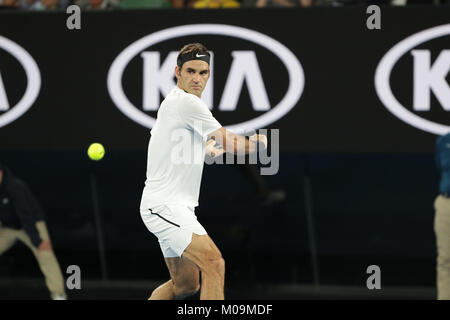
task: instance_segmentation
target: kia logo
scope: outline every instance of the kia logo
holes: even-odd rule
[[[432,92],[442,108],[446,111],[450,111],[450,87],[446,80],[446,76],[450,70],[450,50],[442,50],[438,55],[434,62],[431,61],[431,51],[422,49],[412,50],[414,48],[425,42],[441,37],[450,36],[450,24],[446,24],[428,29],[415,34],[403,40],[389,50],[381,60],[375,72],[375,86],[378,97],[388,110],[397,117],[410,125],[427,132],[439,135],[447,134],[450,130],[450,126],[434,122],[423,118],[412,112],[406,108],[397,100],[392,92],[390,85],[390,78],[392,70],[401,57],[409,52],[413,58],[413,100],[412,110],[419,112],[425,112],[430,110],[430,97]]]
[[[30,54],[17,44],[7,38],[0,36],[0,49],[4,50],[17,59],[24,69],[27,79],[27,87],[23,96],[14,106],[11,107],[5,87],[5,83],[11,75],[9,74],[2,74],[0,68],[0,127],[5,126],[18,118],[26,112],[33,104],[39,94],[41,83],[41,78],[39,69],[35,61]]]
[[[160,66],[160,57],[159,52],[149,52],[144,50],[161,42],[176,38],[195,35],[216,35],[236,38],[256,44],[268,50],[281,60],[288,73],[289,83],[285,94],[275,106],[271,107],[259,67],[255,51],[232,51],[231,55],[233,60],[218,109],[222,111],[231,111],[235,110],[243,82],[247,80],[247,88],[255,111],[264,112],[263,114],[243,122],[226,126],[228,130],[239,132],[247,132],[265,127],[286,115],[297,103],[301,96],[304,86],[304,74],[302,66],[294,54],[286,47],[275,39],[256,31],[236,26],[217,24],[194,24],[174,27],[155,32],[136,41],[123,50],[113,62],[110,68],[107,79],[107,87],[112,100],[119,110],[131,119],[145,127],[150,128],[154,126],[156,119],[145,113],[144,111],[155,111],[159,105],[159,93],[166,95],[174,87],[173,75],[176,62],[176,52],[171,52],[164,62]],[[143,103],[142,110],[133,105],[127,97],[122,86],[122,79],[124,71],[131,60],[140,54],[143,61],[144,70],[143,75]],[[211,109],[212,100],[213,64],[211,64],[211,77],[201,97]]]

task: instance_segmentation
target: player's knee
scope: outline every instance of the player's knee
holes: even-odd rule
[[[184,298],[195,294],[200,290],[200,286],[199,282],[186,282],[182,284],[178,284],[174,286],[174,294],[177,299],[184,299]]]

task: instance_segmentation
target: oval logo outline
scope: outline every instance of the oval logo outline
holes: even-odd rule
[[[0,116],[0,127],[6,126],[20,117],[31,108],[33,104],[38,97],[41,85],[41,77],[39,68],[36,62],[30,54],[26,50],[16,43],[11,40],[0,35],[0,48],[1,48],[13,56],[21,64],[25,71],[27,79],[27,88],[23,96],[16,105],[10,108],[11,109]]]
[[[256,31],[236,26],[220,24],[192,24],[173,27],[157,31],[134,42],[124,49],[116,58],[113,62],[108,73],[107,80],[107,85],[110,96],[117,108],[129,118],[145,127],[150,128],[154,126],[156,119],[148,115],[134,106],[125,95],[123,89],[121,81],[123,73],[129,62],[143,50],[157,43],[180,37],[201,34],[212,34],[233,37],[245,40],[260,45],[276,55],[282,62],[285,66],[289,76],[289,87],[283,99],[274,107],[262,115],[244,122],[232,125],[226,126],[227,129],[236,132],[244,132],[261,128],[268,124],[275,122],[290,111],[296,104],[300,98],[303,92],[305,80],[304,71],[297,57],[286,47],[278,41],[266,35]]]
[[[399,119],[412,126],[424,131],[438,135],[444,135],[450,131],[450,126],[445,125],[433,122],[429,120],[422,118],[408,110],[402,105],[398,101],[393,94],[390,85],[390,78],[391,72],[398,60],[410,50],[419,45],[427,41],[444,36],[450,36],[450,24],[445,24],[420,31],[402,40],[395,45],[383,56],[378,65],[375,72],[375,87],[378,97],[386,108]]]

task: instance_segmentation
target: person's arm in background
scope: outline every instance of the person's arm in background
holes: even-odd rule
[[[45,224],[45,215],[39,203],[29,188],[27,188],[28,196],[30,205],[32,209],[31,209],[34,214],[34,215],[36,222],[41,222]],[[42,240],[40,244],[37,249],[40,250],[52,250],[51,240],[47,239],[40,239]]]
[[[210,138],[215,140],[216,144],[217,142],[225,152],[236,154],[246,154],[253,153],[257,151],[257,146],[259,142],[263,144],[264,148],[267,148],[267,136],[260,134],[254,134],[248,138],[244,136],[235,134],[228,130],[223,127],[220,128],[209,135]]]
[[[42,241],[35,223],[44,219],[43,214],[39,209],[36,210],[36,201],[25,183],[17,180],[13,183],[11,193],[13,204],[21,222],[23,228],[29,237],[33,245],[39,250],[50,250],[51,248],[49,241]]]

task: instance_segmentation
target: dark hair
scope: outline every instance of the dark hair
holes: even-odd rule
[[[186,45],[180,50],[180,51],[177,58],[177,65],[181,68],[184,63],[190,60],[202,60],[208,63],[209,65],[210,54],[207,49],[203,44],[199,43],[191,43]],[[205,57],[196,57],[197,54],[205,55]]]

